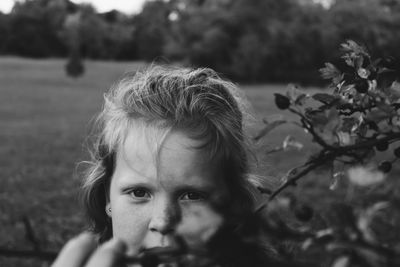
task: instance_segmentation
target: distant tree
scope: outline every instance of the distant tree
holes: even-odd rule
[[[71,53],[65,66],[65,69],[68,76],[75,78],[82,76],[84,74],[85,68],[83,63],[82,58],[78,50],[72,50]]]
[[[141,12],[135,15],[129,16],[116,11],[98,13],[94,7],[86,4],[76,4],[68,0],[26,0],[16,2],[11,14],[0,14],[0,53],[32,57],[67,57],[70,53],[70,41],[66,38],[64,26],[67,18],[70,14],[80,13],[81,17],[79,30],[80,54],[83,58],[151,61],[163,58],[172,61],[179,61],[190,65],[211,67],[235,80],[250,82],[321,82],[314,68],[323,64],[322,59],[333,60],[338,57],[337,46],[346,39],[352,39],[361,43],[367,43],[371,52],[379,56],[400,56],[400,32],[398,28],[400,24],[400,0],[332,0],[329,8],[323,7],[318,0],[252,0],[251,4],[245,0],[158,0],[146,1]]]
[[[9,16],[0,12],[0,54],[6,54],[6,49],[8,41],[9,31],[10,31],[9,26]]]
[[[400,44],[400,33],[397,29],[400,24],[400,4],[396,1],[381,0],[377,1],[373,0],[354,0],[350,1],[336,0],[329,11],[330,16],[326,18],[337,28],[337,33],[335,43],[337,45],[344,40],[350,38],[357,41],[368,44],[368,48],[376,54],[382,56],[386,56],[390,55],[396,57],[400,55],[398,48]]]
[[[175,0],[174,5],[175,18],[172,22],[172,33],[165,49],[166,54],[189,62],[194,65],[212,67],[235,79],[250,81],[275,80],[287,80],[294,76],[297,69],[308,70],[315,65],[315,59],[320,58],[323,51],[320,47],[322,30],[317,25],[321,23],[324,9],[320,6],[315,4],[307,6],[294,0],[273,1],[269,0],[254,0],[250,6],[248,1],[239,0],[197,1],[188,2]],[[308,49],[314,46],[318,49]],[[306,15],[311,11],[311,15]]]
[[[58,35],[57,31],[61,25],[67,11],[60,5],[56,5],[61,1],[35,0],[28,0],[23,2],[16,2],[10,14],[8,39],[6,50],[9,53],[32,57],[65,56],[66,54],[66,48]]]
[[[82,36],[81,32],[82,22],[82,14],[79,12],[77,12],[72,14],[68,15],[64,23],[63,32],[62,32],[67,45],[69,49],[69,55],[68,60],[65,66],[65,70],[68,76],[75,78],[83,75],[85,69],[82,61],[81,50],[81,44]]]
[[[164,55],[163,48],[166,42],[166,38],[169,32],[169,17],[171,9],[168,2],[160,0],[151,1],[145,2],[141,13],[133,17],[132,22],[134,26],[134,30],[132,34],[132,38],[138,58],[151,61],[159,57]]]
[[[79,8],[80,19],[79,28],[79,36],[81,44],[82,54],[84,57],[98,59],[112,59],[116,57],[124,43],[128,41],[131,35],[133,28],[131,24],[129,24],[126,16],[118,12],[114,12],[114,18],[110,21],[110,13],[100,14],[90,5],[80,5]]]
[[[232,10],[232,1],[221,1],[194,1],[190,2],[180,1],[172,1],[175,17],[171,24],[171,33],[168,44],[165,48],[166,54],[174,58],[186,61],[194,65],[210,67],[214,68],[221,72],[228,73],[228,68],[230,64],[233,50],[242,32],[242,27],[240,20]]]

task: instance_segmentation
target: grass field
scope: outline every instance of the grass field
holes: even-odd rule
[[[36,235],[44,249],[57,250],[69,238],[84,229],[84,220],[77,201],[77,191],[80,181],[75,171],[78,162],[88,159],[85,144],[86,137],[90,129],[89,124],[101,107],[103,94],[117,78],[127,71],[134,70],[144,64],[136,63],[86,62],[86,75],[76,80],[66,77],[63,66],[65,62],[61,59],[40,61],[7,57],[0,59],[0,164],[1,172],[0,187],[0,247],[27,249],[33,247],[26,240],[22,220],[23,215],[29,217],[35,230]],[[308,145],[310,141],[300,129],[285,126],[272,132],[269,137],[258,144],[259,164],[259,173],[278,177],[283,172],[303,161],[312,150],[314,146],[307,145],[305,150],[288,153],[277,153],[267,157],[261,152],[268,146],[282,141],[289,132]],[[285,91],[287,85],[252,85],[242,87],[254,107],[256,118],[255,129],[261,126],[260,119],[269,115],[279,113],[273,102],[273,93]],[[42,266],[40,261],[28,261],[0,258],[0,266]],[[322,201],[320,192],[309,190],[310,201],[318,200]],[[298,188],[313,187],[314,180],[308,179]],[[334,197],[336,193],[328,192],[326,198]],[[328,179],[321,179],[321,183],[328,183]]]

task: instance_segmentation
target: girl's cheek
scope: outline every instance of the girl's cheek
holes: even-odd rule
[[[148,231],[149,217],[149,213],[147,209],[142,207],[134,207],[133,209],[131,204],[126,205],[122,206],[116,207],[115,212],[112,216],[113,234],[116,237],[120,238],[125,241],[128,245],[128,250],[132,253],[136,252],[139,250]]]
[[[182,220],[177,228],[177,234],[183,237],[183,238],[189,246],[201,246],[205,244],[218,230],[223,224],[224,220],[221,214],[218,213],[214,210],[208,205],[194,205],[188,205],[182,208]]]

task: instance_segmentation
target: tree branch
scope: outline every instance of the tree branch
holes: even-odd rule
[[[286,188],[292,185],[295,185],[298,180],[316,168],[323,165],[324,164],[338,155],[334,152],[330,152],[326,153],[326,150],[322,150],[318,157],[314,158],[310,160],[300,167],[293,169],[296,170],[302,167],[304,168],[302,171],[298,172],[296,171],[295,174],[287,179],[287,181],[285,182],[272,193],[269,197],[269,198],[264,201],[256,208],[254,212],[256,213],[265,208],[269,201],[273,200],[274,198]]]
[[[341,152],[346,151],[357,150],[365,148],[370,148],[374,146],[379,143],[384,142],[391,142],[395,141],[400,140],[400,132],[394,132],[382,138],[371,140],[370,140],[352,145],[345,146],[341,146],[334,149],[336,149]]]
[[[301,119],[301,123],[302,127],[308,131],[313,137],[316,143],[325,148],[330,150],[334,148],[333,147],[325,142],[315,131],[313,126],[312,128],[312,124],[308,122],[307,118],[300,112],[292,108],[289,108],[289,110],[293,113],[298,115]]]
[[[278,194],[291,185],[295,185],[298,180],[313,170],[329,161],[342,156],[349,156],[357,159],[356,155],[351,151],[354,151],[365,148],[370,148],[379,143],[383,141],[391,142],[400,139],[400,133],[392,133],[392,134],[380,139],[370,140],[360,143],[354,145],[334,147],[330,147],[329,149],[325,147],[319,152],[318,156],[308,161],[301,166],[294,169],[303,168],[303,170],[295,173],[295,174],[288,178],[288,180],[275,190],[272,193],[267,200],[263,201],[255,210],[254,212],[258,212],[263,209],[267,205],[269,201],[273,200]],[[261,193],[265,192],[261,190]]]
[[[298,172],[290,178],[273,192],[269,198],[269,201],[272,200],[281,192],[286,188],[292,185],[296,184],[297,181],[311,171],[320,166],[326,163],[331,157],[331,156],[325,158],[321,158],[315,161],[313,161],[305,168],[302,171]]]

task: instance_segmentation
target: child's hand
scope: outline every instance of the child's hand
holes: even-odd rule
[[[97,247],[97,243],[94,236],[88,233],[84,233],[69,241],[63,248],[52,266],[53,267],[110,267],[115,266],[123,259],[126,248],[125,244],[119,240],[113,239],[105,243],[99,247]]]

